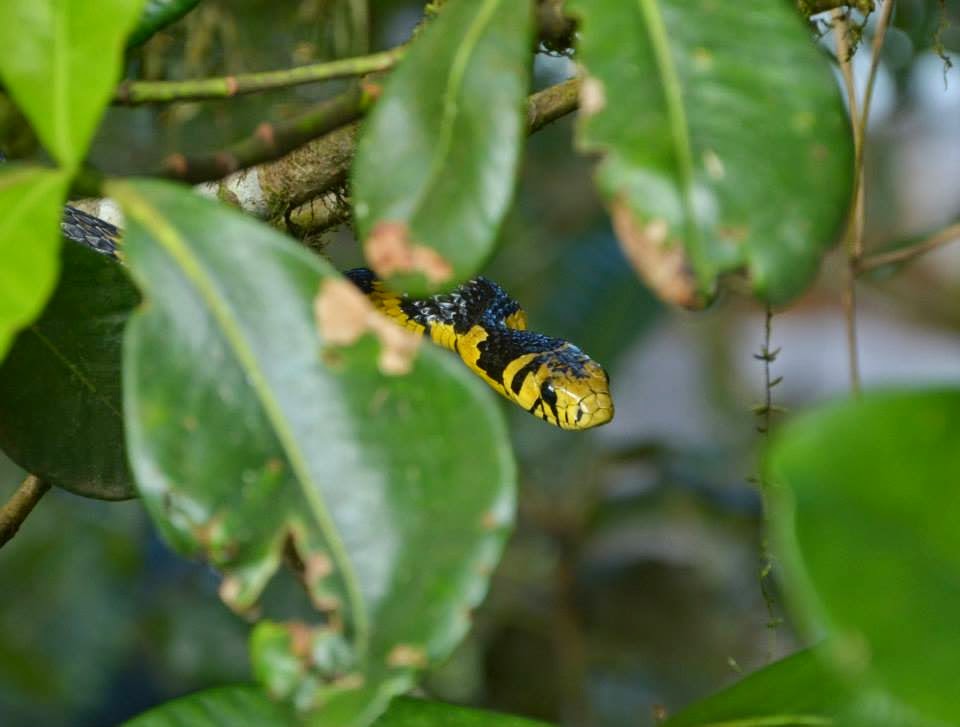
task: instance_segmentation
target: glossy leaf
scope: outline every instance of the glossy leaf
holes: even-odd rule
[[[160,705],[124,723],[121,727],[225,727],[294,727],[300,722],[290,708],[272,700],[258,687],[250,685],[237,685],[204,690]]]
[[[3,0],[0,4],[0,77],[18,105],[27,116],[47,150],[64,166],[72,170],[82,162],[96,127],[108,102],[122,69],[123,49],[127,33],[137,20],[143,0]]]
[[[45,169],[10,166],[0,171],[0,360],[4,357],[16,332],[39,314],[55,283],[58,269],[59,221],[62,203],[67,188],[68,176],[64,173]]]
[[[401,697],[394,700],[387,711],[374,723],[374,727],[548,727],[545,723],[514,716],[419,699]]]
[[[56,485],[85,496],[106,499],[122,499],[135,496],[126,461],[122,415],[121,376],[121,348],[123,328],[131,309],[137,304],[138,294],[118,262],[69,241],[62,248],[62,273],[56,289],[41,317],[20,334],[0,369],[0,447],[23,468]]]
[[[861,676],[927,717],[953,723],[960,721],[960,706],[951,681],[943,676],[960,671],[960,635],[954,614],[960,598],[960,389],[880,394],[819,409],[785,427],[775,441],[768,462],[768,481],[775,484],[776,505],[772,515],[789,594],[808,631],[832,633],[828,662],[847,676]]]
[[[816,273],[821,255],[836,237],[848,206],[851,185],[852,143],[841,97],[826,60],[796,10],[781,0],[760,0],[747,4],[701,0],[571,0],[566,6],[580,17],[579,58],[588,73],[582,86],[579,146],[603,157],[596,176],[625,253],[651,287],[666,301],[689,307],[702,307],[715,293],[720,275],[744,268],[758,297],[780,304],[802,292]]]
[[[531,4],[509,0],[448,0],[439,15],[414,41],[407,55],[385,84],[382,95],[362,129],[353,170],[354,216],[370,267],[416,295],[451,285],[472,275],[490,254],[511,199],[525,132],[525,106],[531,54]]]
[[[179,20],[199,4],[200,0],[145,0],[143,10],[136,26],[131,33],[127,41],[127,47],[133,47],[138,46],[150,39],[153,35]]]
[[[377,368],[378,345],[368,337],[346,349],[322,343],[313,307],[347,313],[357,292],[321,260],[264,225],[167,183],[114,183],[109,190],[125,207],[127,259],[145,294],[146,304],[128,323],[124,362],[125,411],[131,464],[145,504],[170,544],[181,553],[202,556],[225,573],[221,594],[234,609],[250,610],[276,569],[289,536],[301,561],[310,597],[327,625],[261,622],[253,635],[254,669],[269,684],[305,707],[323,699],[318,724],[348,725],[371,720],[393,694],[408,687],[414,671],[446,656],[468,628],[468,611],[482,596],[512,516],[514,468],[501,415],[489,392],[452,355],[428,346],[422,347],[409,374],[388,377]],[[298,679],[283,678],[293,655],[298,660]]]
[[[813,651],[807,649],[754,672],[732,686],[691,705],[666,721],[662,727],[704,727],[735,723],[739,727],[757,727],[830,724],[835,717],[846,709],[850,700],[850,690],[839,682]]]
[[[179,727],[186,724],[195,727],[292,727],[299,723],[296,714],[273,701],[261,690],[254,686],[239,685],[201,691],[159,706],[125,723],[120,727]],[[374,727],[547,727],[544,723],[517,717],[424,700],[400,697],[394,700],[386,712],[374,723]]]

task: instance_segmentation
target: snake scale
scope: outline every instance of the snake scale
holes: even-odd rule
[[[473,278],[449,292],[415,300],[392,292],[367,268],[357,268],[344,273],[371,301],[378,310],[395,322],[418,334],[429,336],[433,342],[458,354],[467,366],[497,392],[546,422],[566,430],[583,430],[610,422],[614,413],[608,376],[603,367],[570,342],[527,330],[525,312],[498,284],[483,277]],[[111,257],[118,257],[119,230],[114,225],[70,206],[65,206],[60,229],[65,237]]]

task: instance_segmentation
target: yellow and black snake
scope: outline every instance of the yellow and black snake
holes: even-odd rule
[[[428,335],[436,344],[456,352],[469,368],[500,394],[547,422],[566,430],[582,430],[607,423],[613,418],[614,410],[606,371],[576,346],[566,341],[526,330],[526,313],[499,285],[483,277],[471,279],[450,292],[421,299],[413,299],[391,292],[367,268],[357,268],[344,273],[387,317],[415,333]],[[103,220],[67,205],[60,225],[64,236],[103,254],[117,257],[118,228]]]

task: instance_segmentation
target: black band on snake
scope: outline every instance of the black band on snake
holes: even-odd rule
[[[582,430],[610,422],[614,412],[608,377],[604,369],[574,345],[566,341],[526,330],[526,313],[499,285],[483,277],[471,279],[450,292],[423,299],[413,299],[392,292],[367,268],[357,268],[344,273],[387,317],[415,333],[428,335],[435,343],[457,353],[468,367],[499,393],[546,422],[567,430]],[[114,225],[67,205],[60,225],[64,236],[105,255],[120,257],[117,244],[121,233]]]

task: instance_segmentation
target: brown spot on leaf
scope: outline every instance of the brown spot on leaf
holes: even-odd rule
[[[263,141],[266,146],[271,149],[275,147],[275,133],[273,125],[267,122],[263,122],[256,127],[256,129],[253,135]]]
[[[192,432],[196,430],[198,426],[197,418],[191,415],[183,417],[182,424],[185,430]]]
[[[702,308],[705,302],[697,290],[695,278],[680,242],[668,240],[669,228],[665,219],[655,219],[645,223],[638,219],[634,212],[624,200],[618,199],[610,206],[613,225],[622,248],[629,261],[648,285],[660,298],[669,303],[692,309]]]
[[[500,524],[499,519],[493,511],[488,511],[482,516],[481,525],[484,530],[495,530]]]
[[[749,228],[745,225],[731,225],[718,228],[717,233],[720,238],[725,241],[736,244],[741,244],[746,241],[749,235]]]
[[[381,221],[375,225],[365,244],[365,255],[372,269],[382,278],[386,278],[396,273],[422,273],[431,284],[438,284],[450,280],[454,272],[451,264],[433,249],[416,243],[410,236],[410,231],[405,223],[397,221]]]
[[[265,465],[265,469],[268,473],[273,474],[277,474],[283,471],[284,465],[283,461],[280,459],[275,457],[268,460]]]
[[[286,628],[291,638],[291,653],[301,661],[307,664],[311,663],[311,655],[313,644],[314,631],[309,625],[303,622],[293,621],[286,624]]]
[[[333,564],[330,558],[326,554],[320,553],[314,553],[306,559],[305,566],[305,576],[309,583],[313,583],[329,576],[333,571]]]
[[[235,608],[235,604],[241,593],[242,585],[237,577],[233,576],[227,576],[221,581],[218,592],[222,601],[232,608]]]
[[[336,678],[331,681],[331,685],[337,689],[348,690],[353,690],[362,688],[365,683],[365,679],[362,673],[351,673]]]
[[[380,340],[379,368],[384,374],[395,375],[409,373],[420,341],[419,337],[394,323],[377,311],[366,297],[351,282],[341,279],[326,279],[314,301],[315,316],[318,327],[326,342],[335,345],[349,345],[357,341],[364,333],[371,332]]]
[[[161,166],[170,172],[176,177],[182,177],[186,175],[189,167],[186,157],[180,153],[174,153],[165,158]]]
[[[398,668],[412,668],[421,669],[426,667],[428,663],[426,652],[420,647],[407,644],[399,644],[390,651],[387,657],[387,662],[388,666]]]
[[[583,113],[588,116],[594,115],[602,110],[607,105],[605,87],[599,79],[591,76],[586,76],[582,82],[579,95],[580,104],[580,108]]]

